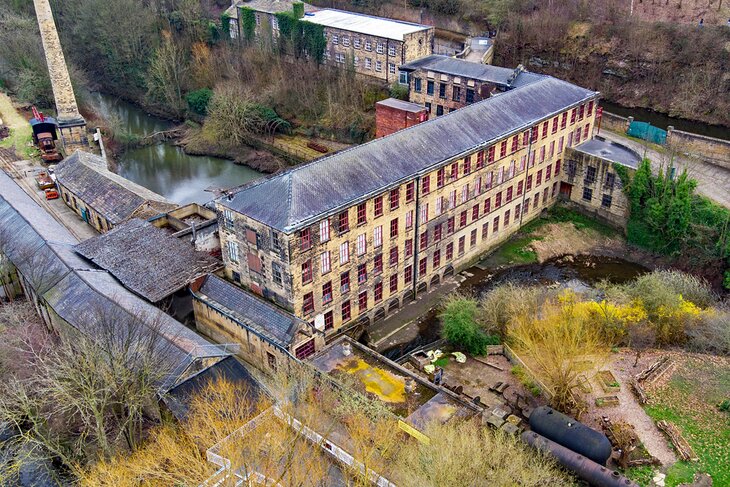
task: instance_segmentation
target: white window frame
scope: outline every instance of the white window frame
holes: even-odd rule
[[[378,248],[382,246],[382,225],[378,225],[380,226],[375,227],[373,231],[373,244],[374,248]]]
[[[467,184],[462,187],[461,196],[461,203],[465,203],[468,199],[469,188]]]
[[[320,230],[320,242],[326,242],[330,240],[330,228],[329,219],[325,219],[325,220],[320,221],[319,232]]]
[[[237,242],[231,241],[229,240],[227,243],[227,248],[228,252],[229,260],[234,263],[239,263],[239,246]]]
[[[339,254],[340,266],[349,262],[349,241],[347,241],[340,244]]]
[[[442,211],[442,206],[443,202],[441,197],[438,197],[436,200],[435,211],[435,215],[437,216],[441,215]]]
[[[372,51],[372,42],[368,39],[366,39],[364,44],[366,52],[367,51]]]
[[[321,254],[320,260],[321,264],[321,274],[326,274],[330,272],[331,270],[331,262],[330,251],[326,251]]]
[[[375,67],[375,71],[378,72],[382,72],[382,62],[378,60],[376,60]]]
[[[384,52],[384,46],[381,42],[377,42],[376,47],[376,53],[381,54],[385,53]]]
[[[339,36],[337,34],[333,34],[332,37],[331,41],[333,42],[331,43],[335,45],[339,44]]]
[[[388,49],[388,55],[391,57],[395,57],[396,55],[396,47],[394,46],[390,46]]]
[[[349,36],[343,36],[342,41],[342,45],[345,47],[349,47],[350,43],[350,39]]]
[[[357,238],[357,255],[360,256],[364,255],[367,251],[367,239],[366,234],[360,234]]]
[[[406,213],[405,218],[405,225],[406,229],[410,229],[413,225],[413,210],[411,210]]]
[[[424,203],[421,207],[421,211],[420,215],[421,221],[420,223],[424,223],[428,222],[428,209],[429,205],[428,203]]]
[[[456,190],[452,190],[449,196],[449,207],[452,209],[456,207]]]
[[[354,48],[359,49],[361,48],[362,43],[360,38],[358,37],[357,37],[353,40],[353,44]]]
[[[368,70],[372,69],[372,59],[368,57],[366,57],[365,60],[365,69],[369,69]]]
[[[388,72],[391,74],[395,74],[395,64],[393,63],[388,63]]]

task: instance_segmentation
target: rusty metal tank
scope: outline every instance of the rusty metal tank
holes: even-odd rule
[[[541,406],[532,412],[529,419],[530,428],[535,432],[601,465],[605,465],[612,452],[612,445],[604,434],[589,427],[566,415],[546,406]]]
[[[587,458],[586,457],[540,435],[533,431],[524,431],[521,436],[522,440],[534,448],[542,452],[553,456],[559,464],[575,473],[581,479],[585,481],[594,487],[639,487],[639,485],[615,471],[609,469]]]

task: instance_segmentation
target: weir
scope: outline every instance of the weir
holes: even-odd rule
[[[48,0],[33,0],[54,96],[59,126],[60,137],[66,154],[69,155],[78,149],[88,150],[89,144],[85,120],[79,112],[72,85],[58,35],[50,5]]]

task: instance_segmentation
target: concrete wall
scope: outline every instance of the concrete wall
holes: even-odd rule
[[[563,187],[561,192],[563,199],[576,209],[592,216],[599,220],[616,227],[625,228],[629,215],[629,202],[623,191],[623,184],[615,170],[612,162],[571,149],[567,149],[566,154],[566,161],[562,175]],[[633,172],[633,168],[628,171]]]
[[[630,122],[628,118],[619,116],[605,111],[602,114],[601,129],[609,130],[621,133],[626,133]]]

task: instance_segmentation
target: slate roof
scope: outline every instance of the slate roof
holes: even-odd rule
[[[241,406],[246,408],[253,414],[257,408],[256,400],[261,397],[264,393],[259,383],[234,356],[229,356],[170,389],[163,397],[163,401],[178,420],[184,420],[187,416],[192,398],[212,381],[219,379],[224,379],[236,385],[238,390],[246,390]]]
[[[416,103],[409,102],[394,98],[387,98],[389,99],[382,100],[376,103],[376,105],[381,105],[390,107],[409,112],[418,113],[425,110],[424,107]]]
[[[208,275],[198,291],[192,292],[196,298],[203,300],[224,311],[237,321],[250,329],[271,343],[288,350],[298,330],[303,326],[308,326],[305,322],[290,314],[215,275]]]
[[[419,69],[468,78],[497,84],[507,88],[519,85],[524,86],[533,82],[546,78],[547,76],[524,71],[519,74],[514,82],[510,82],[510,78],[513,74],[514,69],[472,62],[443,55],[433,54],[412,61],[399,66],[399,70],[412,71]]]
[[[207,340],[160,310],[128,291],[107,272],[99,269],[75,253],[74,246],[79,242],[47,212],[43,209],[10,178],[0,170],[0,249],[29,281],[34,290],[54,311],[57,315],[71,326],[90,335],[97,332],[99,314],[93,311],[99,310],[117,317],[117,326],[123,326],[126,316],[154,328],[171,346],[165,350],[173,362],[190,361],[197,347],[209,344]]]
[[[176,205],[170,202],[163,197],[143,187],[108,170],[104,159],[93,154],[81,151],[77,151],[58,165],[55,172],[58,183],[70,191],[114,225],[116,225],[129,218],[139,209],[153,207],[158,214],[174,209]]]
[[[433,28],[431,26],[356,13],[333,9],[322,9],[306,14],[303,20],[328,27],[399,41],[404,41],[404,35]]]
[[[289,233],[308,225],[328,215],[378,194],[415,176],[432,170],[445,162],[519,132],[570,107],[596,97],[598,93],[552,77],[546,77],[517,90],[508,91],[442,116],[369,142],[316,160],[312,162],[243,186],[234,193],[219,199],[219,204],[278,230]]]
[[[588,140],[573,148],[574,150],[598,157],[609,161],[614,162],[636,169],[641,160],[641,156],[631,149],[618,143],[607,140],[600,136],[596,136]]]
[[[186,240],[173,237],[163,230],[146,221],[135,218],[117,226],[108,232],[85,241],[75,247],[77,252],[112,274],[128,289],[154,303],[161,300],[186,286],[197,278],[221,268],[223,263],[206,253],[198,251]]]

